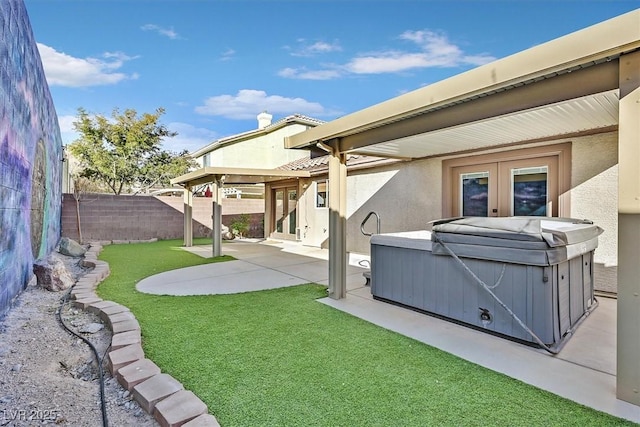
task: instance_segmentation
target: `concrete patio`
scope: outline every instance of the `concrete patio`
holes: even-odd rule
[[[358,263],[368,257],[351,254],[347,274],[348,297],[341,300],[323,298],[320,302],[445,351],[467,360],[582,404],[613,415],[640,423],[640,407],[616,399],[616,299],[599,297],[599,306],[580,326],[558,355],[553,356],[542,350],[520,344],[397,306],[374,300],[362,274],[364,270]],[[292,242],[266,241],[235,241],[223,244],[223,254],[235,257],[236,261],[212,264],[171,271],[147,278],[137,285],[137,289],[144,293],[178,295],[198,295],[243,292],[289,286],[312,282],[323,284],[328,282],[328,251],[292,243]],[[211,257],[212,246],[194,246],[185,249],[204,257]]]

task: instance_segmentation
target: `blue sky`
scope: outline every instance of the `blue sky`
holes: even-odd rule
[[[351,0],[332,1],[322,0],[25,0],[59,119],[64,143],[76,139],[71,127],[80,106],[91,113],[110,115],[112,110],[132,108],[140,113],[152,112],[161,106],[167,111],[160,121],[179,135],[164,142],[164,148],[173,151],[197,149],[218,138],[257,128],[256,115],[265,110],[276,120],[297,113],[328,121],[396,96],[638,8],[640,1],[590,0],[521,1]]]

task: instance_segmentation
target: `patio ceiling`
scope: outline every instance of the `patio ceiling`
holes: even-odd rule
[[[618,89],[605,92],[518,112],[401,138],[358,148],[351,152],[382,157],[407,158],[419,158],[498,146],[526,141],[533,141],[588,132],[597,132],[614,128],[618,123]]]
[[[266,183],[289,178],[303,178],[311,176],[308,171],[293,171],[273,169],[239,168],[227,167],[205,167],[170,180],[172,184],[178,184],[186,187],[210,183],[218,180],[224,177],[224,184],[249,184]]]

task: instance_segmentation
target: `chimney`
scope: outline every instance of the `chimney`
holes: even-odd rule
[[[265,111],[261,112],[263,113],[258,114],[257,118],[258,122],[258,129],[262,129],[271,124],[272,120],[272,115]]]

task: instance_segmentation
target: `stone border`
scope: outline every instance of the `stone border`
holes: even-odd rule
[[[166,373],[162,373],[159,367],[145,357],[141,344],[141,332],[139,323],[127,307],[111,301],[103,301],[95,292],[97,287],[110,273],[109,264],[98,259],[98,255],[102,249],[102,243],[91,243],[84,257],[83,266],[94,267],[92,271],[79,279],[71,291],[72,306],[97,314],[108,326],[112,332],[111,350],[108,354],[107,366],[111,374],[124,388],[128,390],[141,407],[154,417],[162,427],[220,427],[216,418],[208,412],[207,406],[192,392],[184,389],[182,384]]]

